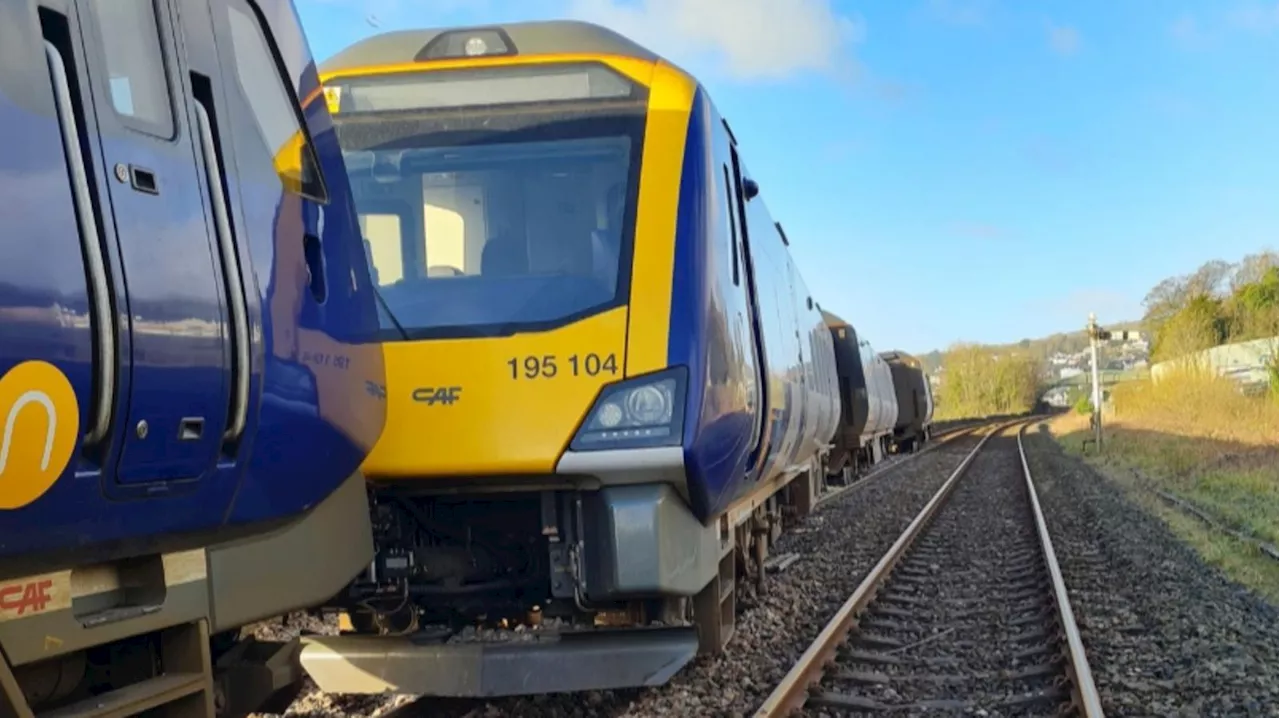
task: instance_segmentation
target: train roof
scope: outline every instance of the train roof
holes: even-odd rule
[[[385,32],[356,42],[320,64],[320,73],[330,73],[362,67],[420,62],[438,59],[468,57],[459,50],[450,55],[450,37],[472,36],[498,42],[498,49],[487,55],[529,55],[559,53],[616,55],[653,62],[661,59],[657,54],[616,32],[592,23],[572,20],[552,20],[463,27],[419,29]]]
[[[850,327],[851,325],[845,320],[831,312],[824,309],[821,312],[824,321],[829,328]]]
[[[922,366],[920,360],[913,355],[907,353],[899,350],[892,350],[879,353],[881,357],[888,362],[894,362],[901,363],[914,368],[919,368]]]

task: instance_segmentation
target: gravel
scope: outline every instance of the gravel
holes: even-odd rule
[[[797,552],[802,558],[782,573],[772,577],[763,596],[739,595],[747,610],[738,615],[737,634],[723,655],[698,659],[664,686],[646,691],[620,716],[749,716],[768,695],[874,565],[975,444],[978,439],[961,437],[821,506],[799,531],[782,536],[773,553]]]
[[[1056,614],[1014,438],[1003,436],[991,439],[869,605],[835,670],[827,672],[823,686],[837,701],[811,700],[806,709],[809,716],[843,715],[852,701],[873,712],[930,706],[991,716],[1051,715],[1070,697],[1052,684],[1063,676],[1062,668],[1053,664],[1062,654],[1056,639]]]
[[[964,436],[905,462],[871,481],[826,502],[794,531],[786,532],[772,550],[773,555],[794,552],[801,557],[782,572],[772,575],[764,593],[756,596],[750,583],[739,582],[737,633],[722,655],[697,658],[665,685],[655,688],[507,698],[481,702],[424,698],[368,696],[331,697],[321,694],[309,684],[285,715],[336,718],[358,715],[375,715],[408,718],[446,716],[481,718],[504,716],[624,717],[673,716],[744,716],[754,711],[870,569],[978,440]]]
[[[1277,608],[1204,563],[1159,520],[1126,498],[1121,489],[1077,459],[1067,456],[1052,438],[1028,431],[1027,447],[1030,465],[1106,715],[1111,716],[1183,716],[1276,715],[1278,707]]]

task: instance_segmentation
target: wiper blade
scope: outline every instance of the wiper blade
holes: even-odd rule
[[[409,341],[410,337],[404,328],[399,322],[391,310],[378,286],[374,284],[373,289],[376,297],[387,317],[404,341]]]

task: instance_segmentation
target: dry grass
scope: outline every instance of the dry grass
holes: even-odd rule
[[[1193,370],[1183,370],[1171,373],[1158,382],[1134,382],[1117,385],[1112,394],[1114,413],[1110,418],[1113,423],[1180,436],[1215,439],[1252,446],[1268,446],[1275,450],[1280,432],[1280,414],[1275,395],[1249,396],[1242,394],[1234,383],[1208,372]]]
[[[1174,531],[1194,546],[1209,562],[1224,569],[1231,577],[1276,600],[1278,572],[1275,560],[1258,552],[1254,546],[1209,529],[1197,520],[1172,509],[1150,490],[1156,487],[1191,502],[1229,526],[1275,545],[1277,541],[1277,487],[1280,482],[1278,435],[1280,431],[1280,408],[1274,395],[1243,396],[1230,381],[1202,374],[1187,373],[1152,384],[1145,382],[1119,386],[1113,394],[1114,410],[1105,418],[1104,456],[1089,458],[1111,478],[1127,488],[1139,502],[1166,520]],[[1051,430],[1071,452],[1081,453],[1083,439],[1089,436],[1088,418],[1069,414],[1053,420]]]

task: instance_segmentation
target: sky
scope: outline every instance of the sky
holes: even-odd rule
[[[1144,294],[1165,277],[1188,273],[1209,259],[1233,260],[1277,245],[1280,228],[1280,118],[1277,3],[1253,0],[1076,0],[1071,3],[1018,0],[295,0],[315,57],[321,61],[358,39],[387,30],[567,18],[597,21],[637,40],[698,77],[732,127],[770,213],[785,226],[795,260],[815,300],[854,324],[879,350],[929,351],[959,341],[1002,343],[1080,329],[1091,311],[1104,323],[1140,318]]]

